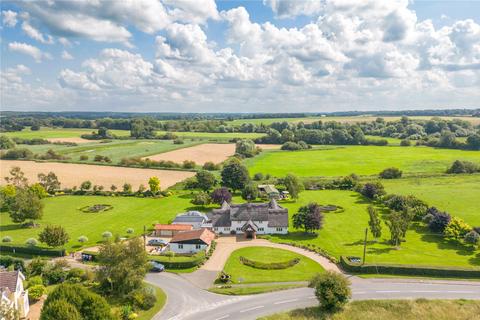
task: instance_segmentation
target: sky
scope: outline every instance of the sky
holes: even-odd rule
[[[159,0],[9,1],[1,0],[1,76],[0,109],[20,111],[107,111],[140,112],[310,112],[466,108],[480,108],[480,1],[336,0],[303,1],[299,0],[222,1],[206,0]]]

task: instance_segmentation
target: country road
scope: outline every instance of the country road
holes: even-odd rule
[[[152,319],[159,320],[218,320],[222,319],[231,320],[240,319],[244,320],[253,319],[278,312],[304,307],[313,306],[318,304],[312,289],[308,288],[301,288],[247,296],[229,296],[216,294],[200,289],[178,275],[167,273],[155,274],[151,273],[146,276],[146,281],[162,288],[167,293],[167,303],[163,310]],[[480,299],[480,282],[431,280],[395,279],[364,279],[356,277],[349,277],[352,284],[352,300],[375,299],[406,299],[417,298],[440,299]]]

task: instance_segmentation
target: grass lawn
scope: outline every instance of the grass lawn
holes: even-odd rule
[[[364,137],[373,140],[386,140],[388,141],[388,145],[400,145],[401,141],[401,139],[388,137],[373,136],[367,135]]]
[[[31,131],[28,127],[21,131],[10,132],[2,133],[4,135],[11,137],[17,137],[26,139],[39,138],[45,139],[58,138],[74,138],[79,137],[83,134],[88,134],[97,129],[64,128],[55,128],[43,127],[37,131]],[[129,136],[131,131],[127,130],[109,130],[109,132],[118,136]]]
[[[412,194],[425,201],[431,205],[448,212],[452,215],[460,217],[473,226],[480,226],[480,212],[479,208],[480,198],[480,174],[472,175],[453,175],[425,178],[412,178],[389,180],[382,181],[388,193],[402,194],[407,195]]]
[[[286,250],[266,247],[248,247],[234,251],[230,256],[225,265],[224,272],[231,275],[233,283],[254,283],[277,282],[300,281],[308,281],[317,273],[325,271],[318,263],[304,256]],[[272,270],[259,269],[244,265],[240,261],[240,256],[256,261],[273,263],[274,262],[284,262],[296,258],[300,258],[300,263],[286,269]]]
[[[266,151],[255,157],[246,160],[245,162],[251,174],[260,173],[268,173],[274,176],[280,177],[290,173],[305,177],[312,176],[342,176],[354,173],[361,175],[376,175],[384,169],[393,166],[402,170],[406,173],[443,173],[453,161],[458,159],[472,161],[480,164],[480,152],[446,149],[438,149],[427,147],[371,146],[325,146],[325,148],[302,151]]]
[[[105,231],[110,231],[114,235],[126,236],[126,228],[134,228],[133,236],[142,234],[144,226],[151,228],[153,223],[168,223],[178,214],[192,207],[189,196],[175,195],[173,196],[159,199],[147,198],[123,197],[83,196],[63,196],[43,199],[45,205],[43,218],[39,221],[41,228],[23,228],[18,224],[13,223],[6,212],[0,213],[0,238],[8,235],[12,237],[12,245],[23,245],[28,238],[38,238],[38,234],[47,224],[62,225],[71,237],[66,246],[67,250],[79,249],[78,237],[84,235],[88,237],[89,241],[84,247],[95,245],[102,240],[101,234]],[[113,206],[112,210],[99,213],[85,213],[77,209],[86,206],[91,206],[97,204],[109,204]]]
[[[296,288],[303,287],[303,285],[291,284],[280,284],[282,285],[272,284],[274,285],[242,286],[228,286],[214,287],[209,289],[208,291],[215,293],[227,295],[246,295],[264,293]]]
[[[332,204],[343,207],[345,211],[325,213],[324,226],[318,233],[317,237],[306,235],[301,231],[293,229],[290,221],[289,235],[272,235],[268,238],[275,242],[293,242],[306,244],[311,243],[319,246],[337,258],[341,255],[348,255],[361,257],[363,253],[363,242],[365,229],[368,225],[368,215],[366,210],[369,204],[362,196],[355,192],[336,190],[324,190],[322,191],[305,191],[300,194],[300,198],[297,202],[279,203],[289,209],[290,218],[297,212],[299,207],[313,201],[323,204]],[[366,262],[375,263],[410,264],[438,266],[455,266],[480,268],[480,252],[472,247],[446,240],[439,235],[431,234],[425,226],[418,223],[412,225],[407,233],[406,240],[398,250],[388,243],[390,234],[387,226],[383,224],[382,237],[375,243],[369,233]]]
[[[316,308],[297,309],[286,313],[282,313],[260,318],[262,320],[318,320],[322,319],[337,320],[382,320],[386,319],[393,320],[410,320],[425,319],[448,320],[453,320],[476,319],[480,313],[480,301],[464,300],[432,300],[419,299],[415,300],[385,300],[355,301],[350,303],[341,311],[332,315],[328,315]]]

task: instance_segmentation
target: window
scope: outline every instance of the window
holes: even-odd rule
[[[230,231],[230,228],[228,227],[224,227],[224,231]]]
[[[264,228],[258,228],[258,231],[264,231]]]
[[[236,230],[237,231],[241,231],[241,227],[237,227]]]
[[[214,227],[214,231],[218,231],[218,227]]]
[[[195,247],[197,249],[201,249],[201,245],[200,244],[196,244]]]
[[[180,249],[183,249],[183,244],[178,244],[178,248]]]
[[[283,228],[276,228],[276,231],[281,231],[279,232],[283,231]]]

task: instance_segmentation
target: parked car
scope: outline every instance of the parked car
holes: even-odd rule
[[[167,242],[165,240],[159,239],[152,239],[150,240],[149,240],[147,244],[150,246],[163,246],[167,245]]]
[[[151,267],[151,271],[154,272],[161,272],[165,270],[165,266],[162,264],[156,261],[150,261]]]

